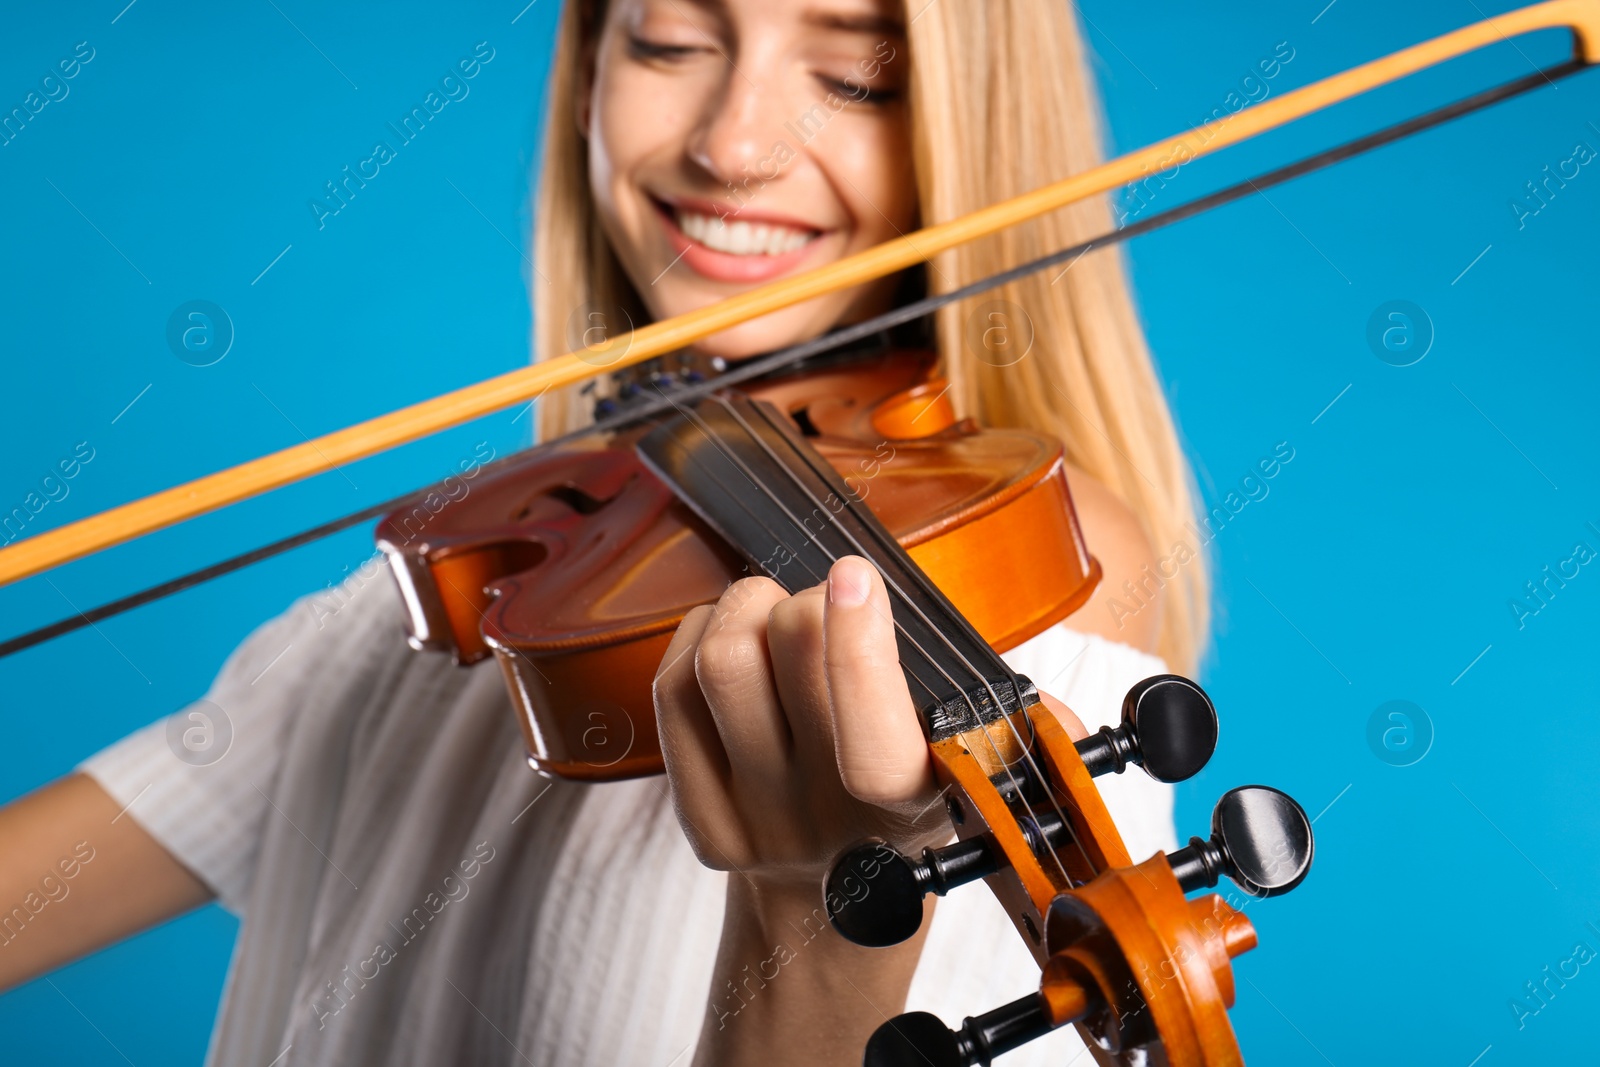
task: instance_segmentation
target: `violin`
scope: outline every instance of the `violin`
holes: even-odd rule
[[[930,353],[886,348],[873,353],[797,367],[613,432],[596,432],[508,463],[438,514],[413,506],[386,515],[375,535],[405,600],[411,646],[447,652],[463,665],[494,655],[503,672],[534,769],[549,776],[595,782],[663,772],[650,686],[668,643],[685,614],[752,572],[767,575],[792,592],[821,582],[840,555],[862,555],[877,565],[889,590],[899,650],[958,842],[913,859],[871,840],[837,858],[821,896],[836,930],[859,945],[888,946],[914,935],[923,919],[923,895],[987,880],[1043,968],[1040,992],[950,1030],[932,1016],[912,1015],[884,1024],[865,1053],[867,1064],[979,1063],[1068,1022],[1125,1063],[1159,1045],[1173,1065],[1241,1062],[1226,1011],[1234,999],[1230,960],[1256,943],[1250,923],[1215,895],[1191,902],[1184,894],[1229,874],[1253,895],[1284,893],[1306,877],[1314,852],[1309,818],[1291,798],[1261,786],[1231,792],[1218,807],[1217,836],[1135,867],[1091,779],[1138,764],[1159,781],[1176,782],[1199,772],[1216,746],[1217,718],[1208,696],[1193,682],[1170,675],[1145,680],[1128,696],[1122,725],[1072,744],[1027,679],[1012,674],[998,655],[1072,615],[1101,579],[1072,508],[1061,443],[1025,430],[984,430],[956,416]]]
[[[375,537],[403,594],[411,646],[448,652],[463,665],[494,655],[503,670],[535,770],[558,777],[593,782],[662,772],[650,683],[673,633],[690,608],[716,601],[730,583],[751,573],[743,557],[647,466],[635,447],[659,419],[616,432],[588,434],[557,449],[537,449],[474,483],[468,495],[435,514],[417,507],[399,509],[380,521]],[[1088,599],[1101,574],[1083,542],[1068,492],[1062,445],[1037,433],[980,429],[970,420],[958,421],[928,352],[886,350],[759,380],[744,395],[777,408],[834,468],[853,502],[864,501],[993,648],[1006,651],[1064,619]],[[842,498],[808,506],[788,540],[804,539],[842,506]]]
[[[504,673],[536,770],[593,782],[661,771],[648,688],[658,659],[682,615],[746,573],[764,573],[792,592],[816,584],[842,554],[863,555],[880,570],[890,595],[899,652],[956,840],[908,857],[881,841],[863,841],[840,856],[819,890],[839,934],[862,945],[892,945],[917,931],[925,895],[986,881],[1041,967],[1038,992],[965,1020],[957,1030],[922,1012],[897,1017],[876,1031],[864,1054],[870,1066],[978,1064],[1069,1023],[1111,1062],[1223,1067],[1243,1062],[1227,1013],[1235,995],[1231,961],[1257,943],[1251,922],[1208,890],[1225,874],[1255,898],[1287,893],[1306,878],[1315,852],[1310,820],[1292,798],[1262,785],[1230,790],[1216,804],[1209,837],[1135,864],[1100,798],[1094,779],[1136,765],[1159,781],[1181,781],[1204,767],[1218,740],[1216,708],[1196,683],[1170,674],[1144,680],[1126,695],[1120,724],[1074,742],[998,654],[1071,615],[1100,577],[1073,513],[1059,444],[1025,432],[982,430],[955,417],[927,354],[889,348],[841,362],[811,356],[1082,253],[1223,204],[1600,63],[1600,0],[1551,0],[1477,23],[1206,124],[1019,197],[681,316],[409,407],[0,549],[0,583],[15,581],[92,552],[612,369],[646,375],[660,398],[500,465],[437,515],[390,507],[377,536],[406,602],[411,643],[473,662],[494,654]],[[1552,26],[1574,31],[1574,58],[995,276],[704,381],[661,363],[708,335],[804,300],[887,276],[963,243],[1220,149],[1391,81],[1501,40]],[[6,653],[150,599],[140,593],[0,645]]]

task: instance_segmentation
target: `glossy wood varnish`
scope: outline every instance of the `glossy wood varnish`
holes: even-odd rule
[[[411,644],[452,653],[464,665],[494,654],[504,672],[535,768],[547,774],[590,782],[658,773],[662,770],[650,684],[673,633],[687,610],[715,600],[749,570],[633,454],[640,429],[553,452],[540,451],[470,483],[467,495],[434,513],[396,512],[379,524],[378,540],[405,595]],[[746,391],[787,413],[977,630],[998,650],[1008,650],[1065,618],[1087,599],[1099,577],[1072,509],[1060,443],[1024,431],[987,431],[956,419],[927,353],[901,351],[762,381]]]

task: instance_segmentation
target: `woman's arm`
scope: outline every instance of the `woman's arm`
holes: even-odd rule
[[[208,901],[212,895],[209,889],[175,859],[89,777],[76,773],[0,808],[0,990],[6,989]]]

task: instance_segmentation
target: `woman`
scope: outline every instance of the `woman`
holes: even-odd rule
[[[908,848],[949,834],[925,813],[935,791],[897,660],[881,580],[863,560],[844,559],[821,587],[793,596],[753,578],[686,618],[662,663],[655,691],[669,778],[589,786],[541,781],[526,769],[497,671],[460,669],[403,647],[397,594],[367,570],[348,581],[337,613],[301,603],[257,631],[227,663],[205,701],[104,751],[70,777],[0,811],[4,900],[29,892],[32,872],[73,853],[75,910],[43,911],[0,950],[0,982],[13,983],[214,897],[245,917],[210,1054],[215,1064],[469,1063],[624,1064],[856,1063],[869,1032],[903,1006],[957,1018],[1024,994],[1038,974],[994,901],[976,887],[940,902],[918,937],[894,950],[861,950],[811,922],[825,865],[843,845],[876,832]],[[560,353],[595,314],[659,320],[1092,166],[1098,140],[1081,43],[1065,0],[781,0],[575,0],[567,12],[554,71],[538,217],[537,352]],[[1205,579],[1195,560],[1157,590],[1140,571],[1181,536],[1190,512],[1187,471],[1116,260],[1100,252],[1059,273],[1016,284],[982,307],[943,310],[934,333],[959,408],[991,424],[1036,427],[1065,441],[1085,534],[1106,571],[1105,591],[1070,620],[1007,658],[1094,725],[1114,719],[1122,691],[1148,674],[1191,667],[1204,632]],[[701,352],[732,362],[882,311],[911,279],[889,280],[799,305],[707,340]],[[1107,206],[1092,202],[934,261],[925,284],[939,291],[1108,228]],[[1107,798],[1136,856],[1174,846],[1169,791],[1127,775],[1106,784]],[[228,757],[205,767],[175,761],[167,739],[211,704],[226,710],[234,735]],[[592,399],[575,393],[542,404],[544,435],[581,423]],[[1067,1062],[1078,1039],[1063,1031],[1009,1061]],[[995,359],[994,328],[1033,334],[1031,349]],[[1137,611],[1110,601],[1144,578]]]

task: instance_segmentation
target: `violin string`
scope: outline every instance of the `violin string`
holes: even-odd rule
[[[805,531],[805,525],[755,472],[725,447],[721,435],[692,409],[679,408],[681,415],[737,469],[751,486],[759,490],[783,511],[786,518],[794,525]],[[788,549],[781,536],[757,512],[749,511],[750,516],[785,550],[789,552],[813,580],[813,585],[826,579],[826,574],[819,574],[804,558]],[[895,628],[959,692],[960,686],[942,670],[935,659],[896,621]],[[818,536],[808,534],[808,539],[833,563],[838,558],[822,543]],[[730,492],[725,482],[708,467],[701,465],[707,476],[726,492]],[[938,696],[924,681],[912,675],[931,700]],[[822,502],[816,500],[802,483],[801,488],[821,508]],[[781,465],[782,461],[767,448],[770,457]],[[723,402],[721,397],[711,398]]]
[[[1032,742],[1023,738],[989,679],[927,614],[893,577],[880,571],[886,590],[926,625],[987,693],[1015,744],[1023,762],[1063,825],[1070,829],[1071,824],[1032,754]],[[915,647],[960,695],[972,717],[973,727],[977,729],[1010,783],[1017,797],[1039,830],[1039,840],[1066,884],[1071,884],[1071,878],[1055,848],[1039,825],[1038,812],[1013,771],[1015,761],[1005,759],[970,695],[949,676],[932,656],[907,634]],[[761,435],[755,432],[734,406],[719,396],[711,399],[721,402],[746,431],[819,507],[824,506],[809,489],[776,455]],[[1017,699],[1018,710],[1023,710],[1022,688],[1015,673],[997,657]],[[837,530],[864,558],[868,551],[850,531],[841,525]],[[1075,833],[1069,836],[1089,870],[1096,866]],[[861,502],[846,500],[844,505],[855,511]],[[814,459],[801,455],[805,463],[814,464]],[[830,560],[838,559],[829,552]],[[896,629],[904,632],[896,621]]]
[[[785,513],[792,523],[804,529],[804,523],[797,520],[764,483],[759,481],[747,467],[735,457],[726,453],[712,436],[716,432],[709,426],[695,425],[696,429],[709,439],[733,465],[744,468],[741,472],[750,483],[771,498]],[[778,532],[757,513],[749,510],[750,516],[776,541],[779,547],[789,552],[816,585],[828,577],[825,573],[819,574],[803,557],[789,549]],[[933,657],[895,621],[896,630],[938,671],[939,667]],[[912,678],[931,700],[936,700],[938,695],[924,680],[913,673]],[[729,491],[726,483],[711,469],[702,465],[702,469],[707,477],[725,491]],[[813,535],[809,540],[816,544],[819,550],[832,561],[838,559]],[[946,682],[959,689],[954,680],[946,675]],[[692,455],[681,445],[677,445],[687,455]],[[685,419],[693,425],[693,420]]]
[[[755,472],[734,453],[729,450],[719,432],[694,410],[679,406],[678,410],[686,423],[694,427],[745,479],[751,486],[766,495],[784,514],[791,524],[805,531],[805,525]],[[896,620],[891,617],[892,625],[933,668],[941,674],[950,685],[965,697],[965,692],[928,651]],[[710,399],[721,404],[781,469],[788,470],[782,461],[738,414],[726,400],[719,396]],[[784,549],[790,551],[781,536],[758,513],[746,509],[755,522]],[[797,553],[790,553],[816,584],[824,580],[827,574],[820,574]],[[807,537],[831,563],[838,559],[815,534]],[[808,487],[790,472],[790,477],[804,494],[820,509],[826,502],[817,500]],[[702,464],[704,473],[721,488],[732,495],[726,484],[713,470]],[[924,681],[913,674],[913,678],[926,692],[930,699],[937,699],[937,695]],[[837,525],[836,530],[864,553],[857,541]],[[981,724],[981,718],[968,698],[968,706]]]
[[[1582,59],[1574,58],[1325,150],[1080,243],[950,291],[930,296],[856,324],[747,362],[706,381],[675,388],[672,395],[685,400],[696,399],[718,389],[747,381],[917,319],[945,306],[978,295],[1078,257],[1096,248],[1108,247],[1171,225],[1552,83],[1588,68]],[[398,496],[27,632],[0,643],[0,659],[284,553],[423,499],[432,486]],[[645,421],[668,410],[669,404],[655,400],[638,409],[622,411],[483,467],[488,472],[519,461],[532,451],[555,448],[586,436],[612,432]]]
[[[961,665],[986,692],[1005,723],[1028,766],[1064,825],[1070,826],[1044,776],[987,676],[965,655],[892,577],[879,571],[887,589],[934,633]],[[891,613],[891,623],[957,692],[971,714],[975,729],[983,736],[1014,789],[1018,799],[1037,823],[1037,813],[1012,768],[1012,762],[1004,759],[969,692],[955,681],[937,660],[911,636]],[[790,480],[798,491],[820,510],[828,505],[781,459],[761,435],[724,396],[715,395],[709,401],[720,404]],[[736,457],[730,456],[749,480],[779,506],[789,520],[804,527],[772,489]],[[1039,838],[1065,883],[1072,881],[1048,837],[1041,832]],[[834,528],[863,558],[871,553],[844,525],[835,523]],[[697,428],[711,439],[719,437],[717,429],[696,416]],[[814,543],[832,563],[839,559],[819,538]],[[1006,669],[1020,706],[1021,688],[1014,674]],[[1095,866],[1074,834],[1072,838],[1090,869]],[[845,506],[854,509],[858,504],[847,501]],[[815,571],[807,565],[806,571],[816,578]]]
[[[726,399],[715,395],[709,400],[720,404],[781,470],[785,472],[801,493],[818,509],[825,507],[827,502],[818,499],[808,486],[792,472],[782,460]],[[981,717],[962,687],[946,672],[931,653],[891,615],[892,625],[916,650],[963,698],[976,721],[981,724]],[[772,500],[792,523],[804,529],[804,524],[754,471],[735,456],[729,455],[730,460],[737,465],[746,478]],[[847,530],[836,524],[835,531],[843,537],[865,558],[866,550]],[[812,541],[832,564],[840,559],[818,537],[811,537]],[[714,439],[720,437],[715,428],[706,423],[695,412],[692,416],[703,434],[709,433]],[[913,605],[896,584],[895,590],[935,633],[943,634]],[[950,646],[967,669],[982,681],[975,668],[954,647]],[[817,583],[827,578],[826,574],[819,575],[811,566],[801,561],[807,572]],[[938,698],[932,689],[920,681],[930,698]],[[990,694],[997,707],[1001,706],[997,696],[991,689]],[[774,533],[760,518],[755,516],[770,533]],[[893,581],[885,576],[887,588]]]
[[[790,522],[804,530],[804,525],[754,472],[736,456],[726,449],[717,431],[690,409],[680,409],[686,423],[692,426],[737,469],[750,484],[763,492],[783,511]],[[929,652],[891,616],[891,621],[898,633],[954,688],[965,696],[961,688],[942,668]],[[780,535],[759,513],[746,509],[755,522],[786,551],[790,551]],[[802,567],[815,585],[825,579],[826,574],[820,574],[800,555],[791,551],[791,555]],[[906,672],[926,694],[929,700],[937,700],[938,696],[924,680],[913,672]],[[702,471],[725,492],[731,493],[724,481],[708,466],[701,464]],[[815,535],[810,540],[831,562],[837,559]],[[674,442],[687,456],[693,456],[680,444]]]
[[[988,678],[922,609],[894,578],[879,571],[885,587],[925,624],[985,690],[1014,741],[1027,767],[1062,824],[1070,830],[1071,825],[1032,754],[1032,742],[1023,738]],[[1006,775],[1017,797],[1037,825],[1039,815],[1013,771],[1013,761],[1004,758],[971,698],[913,638],[918,650],[960,694],[972,717],[973,723]],[[775,454],[762,436],[753,429],[733,405],[720,396],[713,396],[713,400],[721,402],[746,431],[819,507],[826,506]],[[1071,878],[1054,846],[1039,826],[1039,839],[1057,868],[1064,883],[1071,884]],[[997,656],[1017,699],[1018,710],[1022,710],[1022,688],[1015,673]],[[868,551],[847,528],[840,525],[837,530],[864,558]],[[1094,870],[1095,865],[1075,833],[1069,835],[1088,868]],[[861,506],[861,501],[846,500],[844,505],[852,510]],[[819,541],[818,545],[836,562],[836,558]],[[895,628],[904,632],[896,620]],[[808,464],[814,461],[802,455]]]

